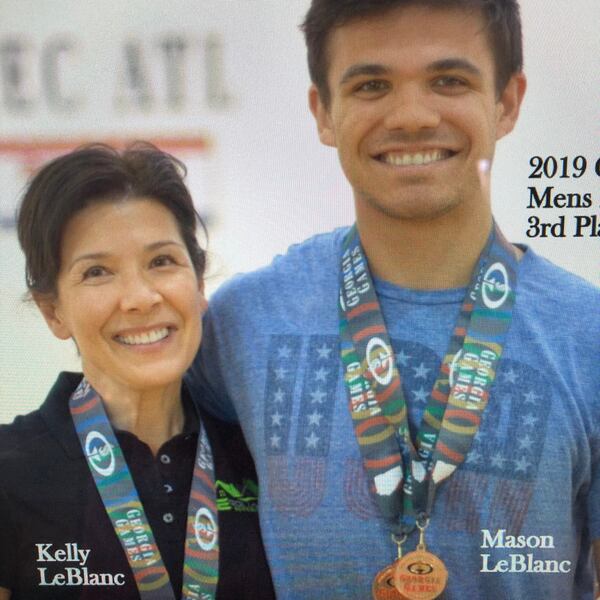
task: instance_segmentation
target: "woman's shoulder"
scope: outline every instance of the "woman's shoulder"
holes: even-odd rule
[[[83,376],[79,373],[62,372],[58,377],[41,406],[37,409],[29,413],[15,417],[12,423],[0,425],[0,463],[5,465],[13,460],[23,461],[28,455],[40,458],[48,454],[51,445],[58,443],[62,445],[71,441],[69,437],[70,422],[68,410],[68,398]]]
[[[27,414],[17,416],[12,423],[0,425],[0,461],[6,458],[6,455],[21,453],[33,442],[39,437],[47,433],[39,408]]]

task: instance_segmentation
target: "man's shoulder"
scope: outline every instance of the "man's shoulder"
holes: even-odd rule
[[[524,287],[528,292],[543,298],[551,298],[553,304],[567,306],[584,302],[589,303],[590,307],[599,307],[600,299],[600,288],[579,276],[572,273],[544,258],[529,249],[523,262],[524,269],[522,269]]]
[[[325,233],[315,235],[299,243],[291,245],[284,254],[276,256],[270,264],[251,272],[235,275],[218,289],[211,298],[212,305],[231,302],[234,298],[236,303],[243,302],[245,297],[252,301],[256,301],[256,293],[263,297],[274,290],[279,295],[294,294],[302,288],[318,288],[326,284],[337,281],[338,263],[342,240],[349,228],[345,227]]]
[[[546,327],[553,337],[558,336],[575,341],[579,344],[589,343],[596,348],[600,348],[600,289],[588,281],[556,265],[533,252],[529,251],[524,259],[520,272],[517,302],[521,314],[530,325],[534,321]]]

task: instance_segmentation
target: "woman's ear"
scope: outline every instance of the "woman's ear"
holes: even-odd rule
[[[44,318],[49,328],[57,338],[65,340],[72,337],[69,328],[61,317],[57,299],[48,295],[33,294],[33,298]]]

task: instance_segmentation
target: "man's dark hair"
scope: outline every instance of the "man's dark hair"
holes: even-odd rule
[[[327,80],[328,66],[327,46],[330,34],[335,28],[355,20],[384,14],[394,9],[415,5],[441,9],[452,8],[460,8],[466,10],[481,10],[485,18],[490,42],[495,61],[495,83],[498,96],[503,91],[512,75],[521,71],[523,66],[522,32],[518,0],[313,0],[301,28],[304,32],[307,46],[309,71],[312,82],[316,85],[322,102],[328,107],[330,100],[330,92]]]
[[[121,153],[105,144],[93,144],[81,147],[46,164],[33,178],[27,186],[18,210],[17,219],[18,238],[26,258],[26,281],[29,292],[34,296],[56,295],[61,256],[61,241],[66,226],[76,213],[97,202],[119,202],[137,198],[147,198],[159,202],[173,214],[197,275],[201,279],[205,265],[205,252],[200,248],[196,236],[197,222],[204,230],[204,225],[196,211],[190,194],[183,180],[186,173],[185,166],[179,160],[148,143],[136,142]]]

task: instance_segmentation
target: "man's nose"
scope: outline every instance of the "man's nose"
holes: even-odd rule
[[[389,130],[400,130],[408,132],[417,132],[424,129],[432,129],[438,126],[441,119],[440,114],[431,97],[426,91],[416,86],[407,86],[396,90],[388,96],[389,104],[384,121],[385,127]]]

